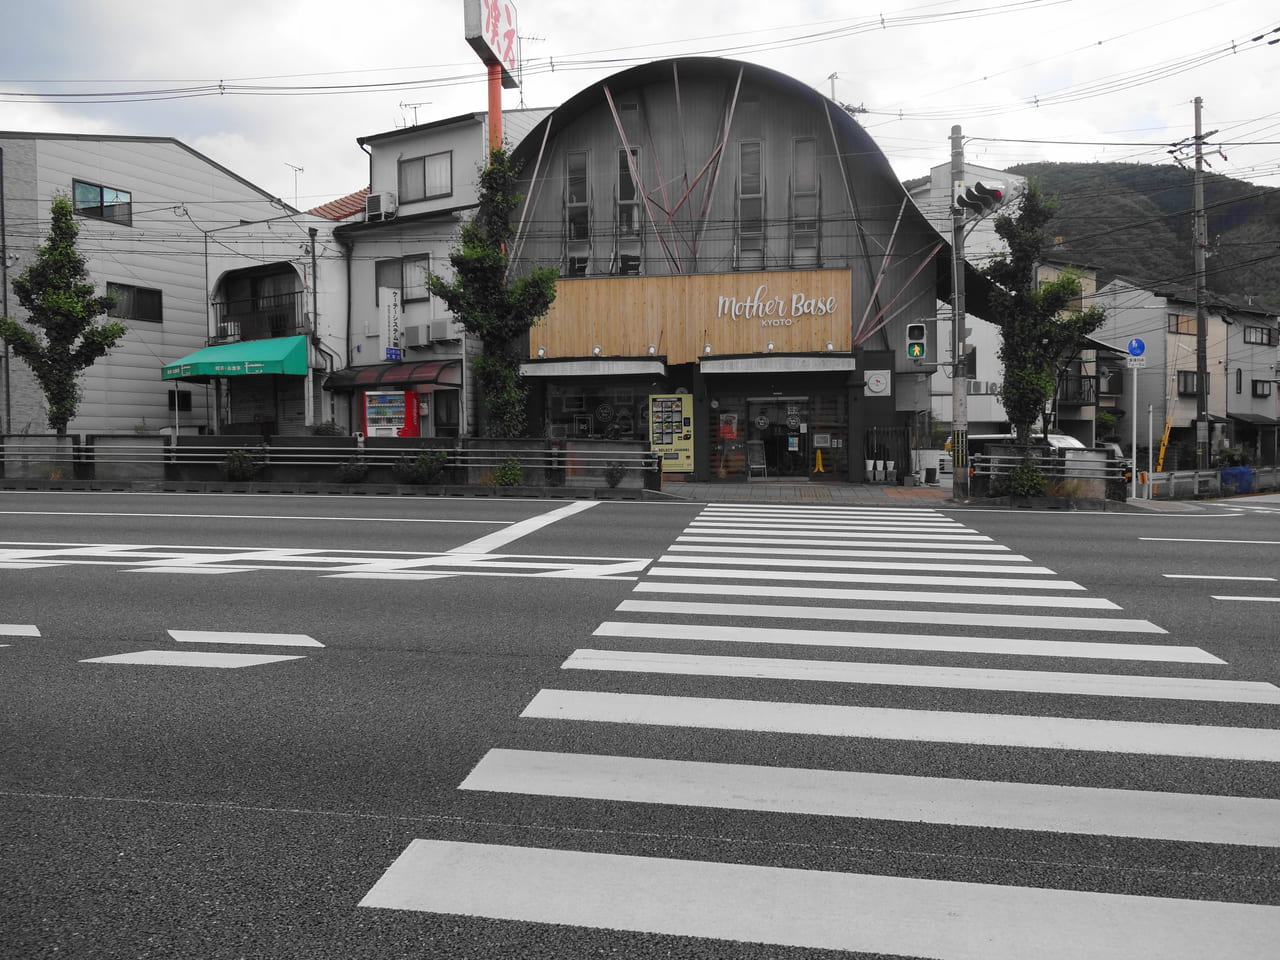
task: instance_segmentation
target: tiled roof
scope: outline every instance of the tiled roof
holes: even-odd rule
[[[348,195],[313,208],[306,212],[333,220],[344,220],[356,214],[363,214],[365,207],[365,200],[371,191],[366,187],[360,190]]]

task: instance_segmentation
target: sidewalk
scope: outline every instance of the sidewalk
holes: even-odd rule
[[[938,485],[907,487],[872,484],[830,483],[806,481],[695,482],[664,482],[662,493],[670,498],[701,502],[800,503],[823,504],[860,504],[885,506],[934,507],[950,502],[951,492],[950,476],[945,476]]]
[[[931,508],[967,506],[1009,509],[1007,498],[990,501],[959,502],[952,500],[951,474],[940,475],[939,484],[909,487],[892,485],[763,480],[746,482],[665,482],[660,496],[696,502],[784,503],[864,505]],[[1107,509],[1117,512],[1158,513],[1191,513],[1203,511],[1203,503],[1188,501],[1130,499],[1125,502],[1107,502]]]

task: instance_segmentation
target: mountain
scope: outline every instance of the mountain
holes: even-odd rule
[[[1099,268],[1099,285],[1118,275],[1152,284],[1194,286],[1193,237],[1193,171],[1173,165],[1158,166],[1114,163],[1043,163],[1015,165],[1008,171],[1037,181],[1043,194],[1058,204],[1056,214],[1046,228],[1047,236],[1058,239],[1054,257]],[[1209,242],[1206,264],[1206,286],[1214,294],[1280,311],[1280,189],[1252,184],[1206,171],[1204,190]]]

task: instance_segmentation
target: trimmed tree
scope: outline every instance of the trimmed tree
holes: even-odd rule
[[[520,277],[509,277],[508,246],[516,234],[510,217],[523,198],[515,192],[516,174],[505,149],[491,151],[488,167],[479,173],[479,204],[475,217],[461,228],[459,245],[449,257],[455,276],[451,283],[434,274],[427,277],[430,292],[445,302],[466,331],[481,341],[482,353],[471,362],[483,395],[485,414],[481,433],[489,438],[525,437],[528,428],[527,389],[519,372],[524,336],[548,311],[555,297],[558,272],[555,268],[535,267]]]
[[[1097,306],[1082,311],[1080,304],[1082,289],[1078,275],[1066,271],[1054,280],[1037,284],[1035,267],[1042,262],[1045,239],[1044,227],[1054,213],[1054,205],[1043,198],[1034,182],[1029,182],[1016,216],[1002,215],[995,220],[995,231],[1007,244],[1009,252],[996,258],[983,272],[993,283],[991,320],[1001,328],[1000,359],[1005,367],[1001,398],[1017,440],[1024,448],[1030,444],[1033,425],[1045,417],[1047,406],[1056,394],[1060,374],[1086,344],[1086,337],[1105,322],[1105,312]]]
[[[48,426],[59,435],[66,435],[68,422],[75,416],[81,397],[79,374],[107,353],[128,331],[126,325],[113,321],[99,324],[94,322],[114,305],[114,297],[97,295],[77,246],[78,227],[70,198],[60,194],[52,200],[50,235],[37,252],[34,263],[13,280],[12,286],[18,301],[28,313],[26,325],[7,317],[0,317],[0,337],[9,342],[13,352],[29,366],[46,397]]]

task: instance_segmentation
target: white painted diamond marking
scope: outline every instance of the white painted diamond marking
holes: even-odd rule
[[[203,631],[167,630],[168,634],[177,642],[186,643],[210,643],[279,646],[312,647],[323,647],[324,645],[310,636],[301,634]]]
[[[241,668],[306,658],[301,656],[279,656],[255,654],[211,653],[187,651],[146,650],[130,653],[82,660],[81,663],[99,663],[210,668]]]

